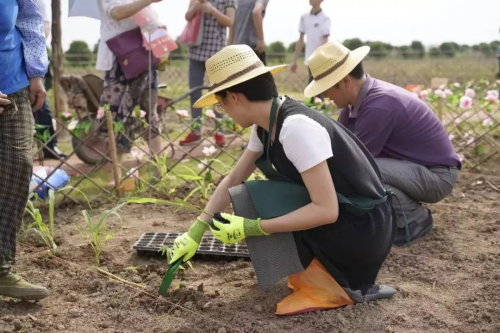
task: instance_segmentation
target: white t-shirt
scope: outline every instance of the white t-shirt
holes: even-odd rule
[[[304,115],[293,115],[285,119],[278,139],[283,146],[286,155],[300,173],[302,173],[308,170],[333,156],[330,136],[324,127],[314,120]],[[257,126],[255,125],[252,130],[250,140],[247,149],[254,152],[263,152],[264,148],[257,134]]]
[[[41,14],[43,18],[44,22],[48,22],[51,23],[52,21],[51,2],[51,0],[35,0],[35,4],[36,3]]]
[[[100,27],[101,36],[98,51],[96,69],[106,71],[111,70],[115,59],[115,57],[107,45],[106,42],[110,39],[132,29],[137,28],[137,25],[133,17],[127,18],[121,21],[117,21],[111,17],[111,12],[115,7],[128,4],[133,2],[136,0],[98,0],[98,3],[101,16],[101,29]]]
[[[309,57],[311,56],[313,52],[323,44],[323,37],[330,35],[330,30],[331,22],[329,17],[322,10],[315,14],[309,12],[303,15],[302,15],[299,26],[299,32],[306,35],[305,65],[307,65]]]

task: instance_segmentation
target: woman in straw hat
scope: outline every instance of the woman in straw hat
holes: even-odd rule
[[[175,241],[173,262],[180,260],[187,261],[194,255],[206,230],[210,229],[217,239],[229,245],[246,239],[259,286],[265,290],[287,275],[294,293],[278,304],[277,314],[292,314],[342,306],[391,296],[396,292],[392,288],[374,284],[379,270],[390,250],[394,234],[393,211],[388,194],[383,188],[378,170],[371,156],[361,143],[345,128],[322,114],[312,110],[288,97],[279,97],[273,77],[287,66],[266,67],[249,46],[233,45],[225,48],[207,61],[206,65],[211,91],[196,102],[195,107],[214,105],[219,112],[226,112],[244,129],[253,126],[250,141],[246,150],[231,173],[221,182],[205,208],[206,213],[201,214],[189,230]],[[246,181],[257,167],[267,177],[267,181]],[[235,214],[216,213],[226,209],[232,203]]]
[[[409,91],[386,82],[372,78],[364,72],[362,61],[369,52],[369,47],[364,46],[352,51],[336,41],[324,45],[316,50],[309,59],[309,65],[314,78],[304,92],[307,97],[322,93],[331,99],[342,111],[338,121],[351,131],[366,147],[374,157],[387,188],[394,192],[401,201],[401,205],[395,205],[398,227],[394,241],[394,245],[403,245],[412,240],[422,237],[431,231],[433,224],[432,213],[420,202],[433,203],[439,202],[452,193],[461,165],[460,160],[454,149],[447,132],[439,119],[429,106]]]

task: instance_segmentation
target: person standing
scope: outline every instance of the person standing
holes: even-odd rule
[[[101,15],[101,37],[99,42],[96,69],[105,71],[105,78],[100,103],[101,107],[108,105],[113,115],[113,119],[124,123],[126,137],[121,135],[116,145],[120,161],[124,153],[129,153],[133,145],[128,138],[134,139],[137,132],[142,132],[153,154],[158,154],[161,150],[160,122],[156,111],[157,89],[157,73],[156,68],[151,68],[151,82],[148,70],[131,79],[126,78],[120,63],[105,42],[125,32],[138,28],[133,16],[153,3],[161,2],[163,0],[99,0],[98,4]],[[147,114],[146,118],[151,128],[151,138],[134,117],[133,113],[136,106],[140,106]],[[102,133],[107,135],[106,126],[101,126]]]
[[[330,34],[331,23],[330,19],[322,9],[321,6],[323,0],[310,0],[310,4],[312,7],[311,11],[301,16],[299,27],[300,36],[295,49],[294,59],[291,68],[292,73],[296,73],[298,67],[297,63],[302,51],[304,43],[304,37],[307,38],[304,64],[307,65],[308,59],[317,48],[328,42]],[[309,84],[313,79],[310,70],[309,71]]]
[[[41,108],[46,97],[43,80],[48,68],[48,61],[42,16],[33,0],[0,0],[0,147],[0,184],[3,188],[0,192],[0,296],[29,300],[40,300],[48,295],[47,289],[29,283],[11,271],[16,255],[16,239],[28,198],[29,187],[32,171],[33,112]]]
[[[52,113],[47,98],[46,98],[41,109],[35,114],[35,123],[44,127],[37,128],[37,132],[42,136],[47,130],[51,138],[55,133]],[[46,39],[49,38],[51,31],[51,4],[50,0],[35,0],[44,21],[44,31]],[[51,159],[66,159],[67,157],[57,146],[57,137],[54,137],[44,144],[48,147],[43,149],[44,157]],[[50,74],[50,69],[47,74],[44,82],[46,91],[50,91],[50,82],[49,78]]]
[[[193,20],[198,13],[203,12],[203,33],[201,45],[189,48],[188,54],[189,62],[189,85],[190,89],[202,86],[204,82],[205,74],[205,62],[216,53],[226,46],[227,40],[227,28],[232,30],[235,16],[236,0],[191,0],[188,10],[185,16],[187,21]],[[194,128],[184,139],[180,141],[181,145],[186,146],[198,144],[201,140],[201,123],[202,109],[191,106],[191,111],[191,115],[195,122]],[[225,137],[220,128],[214,137],[216,145],[223,147],[225,144]],[[201,97],[201,89],[191,94],[191,105]],[[216,113],[217,118],[221,119],[223,115]]]
[[[402,245],[412,240],[422,237],[432,230],[433,222],[431,211],[421,203],[436,203],[450,195],[456,183],[461,164],[459,156],[455,152],[444,127],[434,112],[421,100],[405,89],[371,77],[365,73],[362,62],[371,49],[366,45],[351,51],[339,42],[330,42],[318,48],[309,59],[309,66],[314,79],[304,91],[305,97],[312,97],[322,93],[333,101],[342,110],[338,121],[350,130],[366,147],[374,157],[386,187],[394,192],[400,200],[401,205],[395,205],[398,221],[397,234],[394,241],[394,245]]]
[[[250,46],[255,52],[261,61],[266,65],[265,43],[264,36],[263,22],[266,10],[269,0],[238,0],[235,20],[233,34],[230,34],[229,41],[229,45],[233,44],[236,45],[242,44]]]

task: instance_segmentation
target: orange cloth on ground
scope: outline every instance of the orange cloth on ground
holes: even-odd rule
[[[291,315],[304,313],[322,309],[330,309],[348,305],[352,305],[355,303],[322,265],[316,257],[304,272],[289,276],[288,287],[292,289],[293,293],[280,302],[277,306],[276,315]]]

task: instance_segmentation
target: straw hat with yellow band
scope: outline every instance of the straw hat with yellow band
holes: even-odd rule
[[[215,93],[249,80],[268,72],[274,75],[287,67],[287,65],[282,65],[270,67],[265,66],[252,49],[246,45],[232,45],[224,48],[209,59],[206,63],[206,70],[211,88],[209,92],[198,100],[194,105],[195,109],[219,103],[215,97]]]
[[[306,87],[304,93],[306,97],[313,97],[321,94],[335,85],[348,75],[367,55],[370,51],[370,47],[364,46],[351,51],[339,42],[329,42],[318,48],[308,59],[308,65],[314,80]]]

